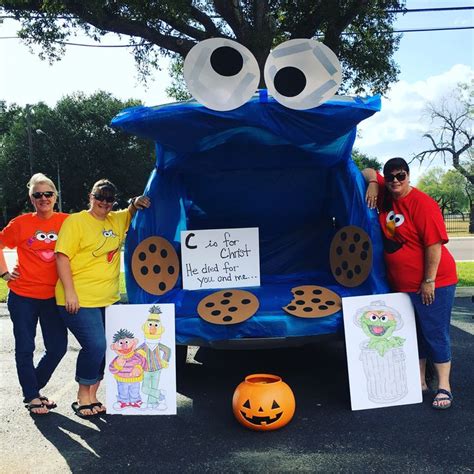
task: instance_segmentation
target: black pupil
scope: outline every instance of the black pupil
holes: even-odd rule
[[[211,66],[220,75],[228,77],[237,75],[241,70],[243,66],[243,60],[242,56],[239,51],[233,48],[227,46],[223,46],[218,48],[212,52],[210,59]]]
[[[274,85],[276,90],[282,95],[288,97],[294,97],[298,95],[305,89],[306,85],[306,78],[304,74],[300,69],[293,67],[289,66],[281,69],[277,72],[274,78]]]

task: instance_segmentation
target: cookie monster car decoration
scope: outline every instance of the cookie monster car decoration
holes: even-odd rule
[[[384,293],[388,292],[383,265],[381,237],[376,215],[365,204],[365,183],[351,156],[357,124],[380,110],[380,97],[358,98],[334,96],[341,80],[341,71],[336,57],[326,46],[311,40],[292,40],[274,49],[265,66],[266,88],[254,93],[259,81],[259,69],[249,50],[231,40],[211,39],[196,45],[186,58],[184,73],[190,92],[199,99],[155,107],[137,107],[124,110],[112,120],[112,125],[137,136],[156,142],[156,162],[144,192],[152,201],[152,206],[135,215],[128,233],[125,249],[125,269],[128,296],[131,303],[175,303],[176,335],[178,344],[226,346],[269,340],[289,345],[316,336],[342,332],[342,312],[334,300],[338,297]],[[132,258],[136,249],[146,238],[155,237],[170,243],[165,257],[176,254],[166,267],[156,265],[157,272],[171,268],[179,272],[181,231],[191,230],[255,228],[259,230],[260,286],[244,289],[256,297],[255,314],[236,324],[213,324],[198,315],[198,304],[215,304],[210,296],[215,290],[183,290],[181,273],[162,281],[162,294],[148,293],[146,285],[138,283],[132,270]],[[298,305],[319,304],[324,295],[333,295],[318,318],[308,311],[308,317],[297,317]],[[333,255],[348,255],[347,259],[335,265]],[[369,245],[371,269],[363,268]],[[353,278],[354,285],[344,284],[343,275]],[[141,276],[148,281],[158,276],[151,272]],[[310,296],[304,293],[311,286],[316,287]],[[356,280],[356,274],[365,276]]]

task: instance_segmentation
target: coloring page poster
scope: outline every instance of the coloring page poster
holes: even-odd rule
[[[181,231],[181,245],[183,288],[189,290],[230,288],[260,286],[259,235],[258,228],[240,228],[236,229],[222,229]]]
[[[422,398],[414,310],[409,296],[403,293],[384,294],[342,298],[345,336],[352,410],[358,410],[418,403],[422,402]]]
[[[176,414],[175,320],[174,304],[132,304],[130,305],[113,305],[106,308],[106,336],[107,344],[105,374],[107,414],[140,415],[167,415]]]

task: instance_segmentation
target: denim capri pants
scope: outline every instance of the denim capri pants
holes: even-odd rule
[[[445,363],[451,361],[450,326],[451,314],[454,301],[456,284],[435,289],[435,298],[433,303],[429,305],[423,305],[421,298],[421,294],[412,293],[408,293],[414,306],[415,310],[417,329],[418,347],[420,359],[428,359],[434,363]]]
[[[66,311],[64,306],[58,306],[59,313],[67,327],[77,339],[81,347],[77,360],[75,380],[79,383],[85,385],[93,385],[103,378],[105,363],[106,342],[105,333],[105,307],[89,308],[81,307],[77,314],[71,314]]]

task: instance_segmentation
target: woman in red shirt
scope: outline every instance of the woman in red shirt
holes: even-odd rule
[[[38,173],[32,176],[28,184],[29,196],[35,212],[21,215],[11,221],[0,233],[0,278],[8,282],[9,291],[8,300],[8,308],[13,325],[15,341],[15,360],[20,384],[22,388],[26,408],[34,415],[44,415],[57,405],[41,395],[40,391],[48,382],[55,369],[67,350],[67,329],[58,313],[55,298],[55,286],[58,278],[57,274],[54,249],[60,227],[68,215],[54,211],[57,195],[57,191],[53,182],[43,174]],[[35,350],[35,338],[38,320],[41,326],[45,349],[44,355],[35,368],[33,361],[33,354]],[[12,272],[8,270],[3,251],[5,247],[17,249],[18,260]]]
[[[410,297],[414,306],[416,315],[422,389],[428,391],[426,380],[426,361],[428,357],[433,363],[438,376],[439,386],[432,404],[434,409],[445,409],[450,407],[453,399],[450,386],[451,355],[449,334],[450,320],[457,280],[455,261],[445,246],[448,241],[445,225],[438,205],[432,198],[410,185],[408,163],[402,158],[393,158],[386,162],[383,171],[383,177],[372,169],[366,169],[362,172],[368,184],[366,199],[369,208],[377,208],[384,241],[384,255],[388,279],[392,289],[399,292],[406,292]]]

